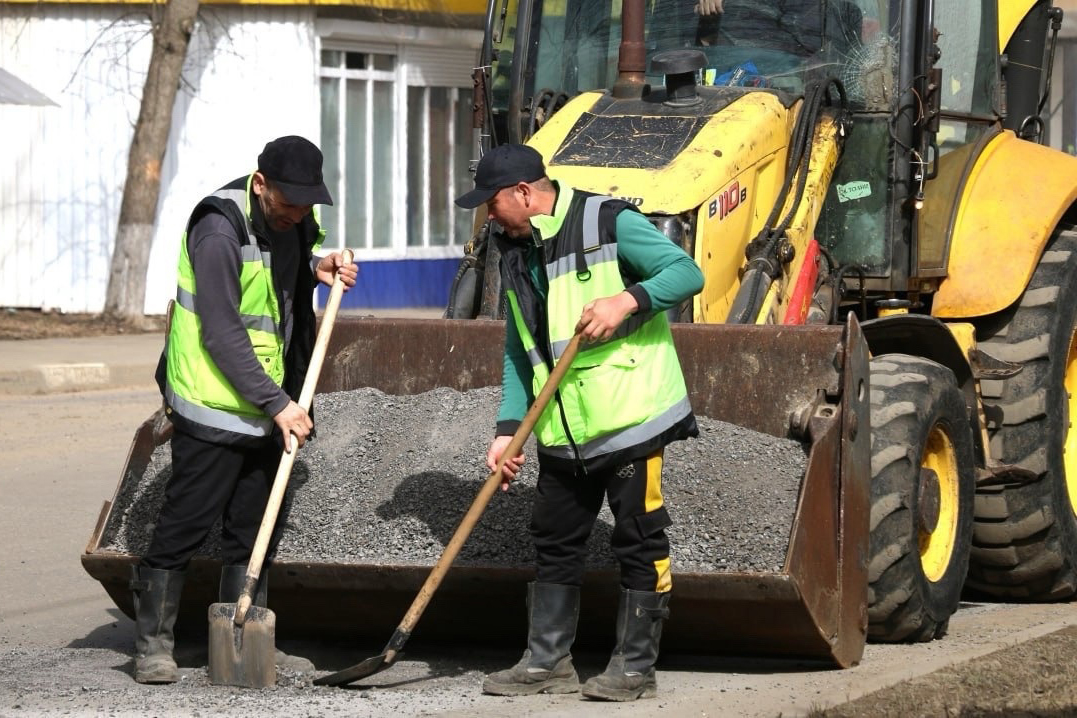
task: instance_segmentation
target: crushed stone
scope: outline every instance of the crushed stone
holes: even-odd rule
[[[284,524],[276,560],[356,564],[431,565],[436,562],[488,474],[484,463],[500,395],[497,386],[461,392],[446,387],[411,396],[388,395],[372,388],[315,395],[316,436],[303,447],[295,460],[282,510]],[[663,493],[674,524],[668,531],[674,572],[779,571],[784,563],[795,506],[806,465],[805,447],[797,443],[705,417],[698,417],[700,437],[668,445],[664,456]],[[534,557],[528,529],[537,473],[533,436],[523,449],[529,459],[508,492],[496,493],[456,560],[456,565],[529,566]],[[101,549],[139,555],[147,549],[171,470],[170,448],[167,442],[156,449],[144,474],[125,478],[102,536]],[[589,568],[616,567],[609,545],[613,517],[604,505],[589,541]],[[197,554],[215,558],[219,550],[219,524],[209,534]]]

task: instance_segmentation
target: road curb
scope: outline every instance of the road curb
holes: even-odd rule
[[[153,368],[142,365],[110,365],[100,362],[87,362],[83,363],[40,364],[0,374],[0,395],[34,395],[120,388],[143,388],[156,386],[153,377]]]

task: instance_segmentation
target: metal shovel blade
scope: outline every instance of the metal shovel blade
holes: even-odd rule
[[[377,673],[390,667],[401,654],[394,651],[390,650],[334,673],[319,678],[313,681],[314,685],[342,686]]]
[[[213,603],[209,609],[208,673],[210,682],[215,685],[227,685],[251,688],[263,688],[276,685],[275,649],[275,614],[269,609],[253,606],[248,609],[244,622],[240,626],[235,623],[236,603]]]

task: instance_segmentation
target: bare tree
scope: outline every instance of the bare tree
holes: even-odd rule
[[[104,312],[137,324],[143,319],[148,266],[161,182],[161,168],[171,128],[172,111],[181,78],[181,73],[199,7],[199,0],[167,0],[161,20],[154,26],[152,51],[138,117],[131,144],[115,243],[112,256]]]

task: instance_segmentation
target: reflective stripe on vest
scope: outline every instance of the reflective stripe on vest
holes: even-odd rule
[[[201,341],[201,320],[197,312],[195,278],[187,247],[187,236],[185,232],[179,259],[177,297],[167,344],[167,378],[165,397],[172,409],[187,419],[206,426],[251,436],[269,436],[275,424],[261,409],[244,399],[218,369]],[[214,197],[232,203],[240,210],[245,223],[246,236],[241,238],[240,299],[239,313],[255,354],[264,371],[278,386],[282,385],[284,374],[283,338],[280,329],[280,312],[272,276],[271,252],[260,248],[250,221],[250,177],[245,189],[224,189],[214,193]]]
[[[665,312],[626,319],[614,337],[604,342],[584,345],[564,378],[558,394],[561,410],[551,404],[538,419],[534,433],[544,453],[567,458],[592,458],[644,443],[678,423],[692,412]],[[610,197],[591,196],[584,198],[574,197],[566,214],[573,215],[572,204],[585,202],[578,227],[563,225],[556,236],[545,240],[548,251],[546,270],[549,281],[547,301],[549,350],[555,361],[563,354],[586,302],[620,293],[625,288],[617,259],[615,231],[602,232],[601,207]],[[527,327],[516,292],[509,286],[506,292],[510,310],[533,369],[533,391],[537,396],[550,371]]]
[[[587,197],[584,201],[582,224],[582,257],[592,277],[580,283],[580,287],[595,277],[592,267],[601,266],[606,272],[602,275],[609,283],[606,290],[601,290],[592,285],[581,291],[584,295],[598,293],[596,298],[613,295],[626,288],[620,276],[617,254],[617,245],[615,241],[603,243],[600,228],[600,207],[611,197],[595,195]],[[570,275],[578,279],[580,257],[575,254],[563,255],[547,259],[546,270],[552,294],[554,285]],[[592,347],[621,339],[635,331],[650,318],[645,315],[634,314],[625,319],[609,339],[588,345]],[[573,330],[582,310],[577,311],[574,318],[568,317],[573,307],[582,307],[590,298],[578,304],[571,296],[562,306],[565,310],[563,320]],[[567,336],[555,336],[551,341],[552,356],[559,358],[571,339],[571,333]],[[565,286],[571,287],[574,283],[564,280]]]

